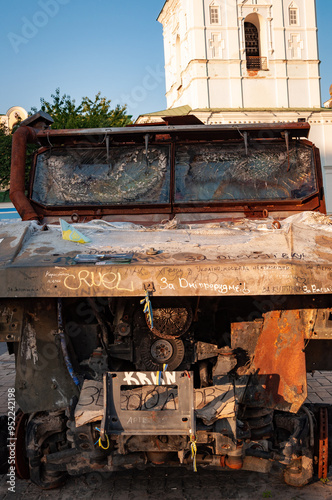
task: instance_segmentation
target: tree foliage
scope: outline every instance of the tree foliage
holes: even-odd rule
[[[59,87],[51,96],[52,100],[49,102],[42,98],[40,99],[41,105],[41,109],[51,115],[54,121],[51,128],[55,129],[115,127],[122,127],[131,123],[131,116],[127,114],[127,107],[117,105],[113,110],[111,107],[111,100],[101,97],[100,91],[93,100],[87,97],[83,97],[81,102],[78,106],[73,98],[65,94],[61,96]],[[12,136],[15,126],[11,134],[6,126],[0,123],[0,190],[8,190],[10,175]],[[28,145],[27,152],[26,183],[28,179],[31,163],[31,155],[36,149],[36,145]],[[37,113],[37,108],[31,108],[31,114]]]
[[[12,140],[12,136],[9,130],[4,124],[0,123],[0,189],[7,190],[8,188],[10,176],[11,154]]]
[[[18,125],[14,126],[12,132],[3,124],[0,123],[0,188],[3,192],[0,195],[0,203],[5,198],[9,188],[10,175],[11,159],[12,139],[12,135],[15,131]],[[28,180],[31,163],[32,155],[36,149],[36,145],[27,145],[26,170],[26,185],[28,182]]]
[[[80,104],[76,105],[76,101],[66,94],[61,96],[59,87],[54,94],[51,95],[52,101],[48,102],[43,98],[40,99],[42,111],[47,112],[53,119],[52,129],[98,128],[111,127],[122,127],[131,123],[131,116],[127,114],[127,107],[118,105],[113,110],[111,107],[111,100],[102,97],[99,91],[93,100],[87,97],[83,97]],[[32,108],[32,113],[36,112],[38,108]]]

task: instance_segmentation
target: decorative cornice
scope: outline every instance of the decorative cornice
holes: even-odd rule
[[[179,0],[166,0],[166,1],[161,12],[160,13],[157,19],[163,26],[165,22],[165,21],[170,15],[178,5],[179,4]]]

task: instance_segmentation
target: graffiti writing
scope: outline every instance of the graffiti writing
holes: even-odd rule
[[[167,410],[178,410],[178,389],[176,386],[166,387],[156,387],[147,389],[143,387],[128,391],[121,391],[121,410],[140,411],[149,411],[156,410],[160,411]]]
[[[276,254],[278,253],[272,254],[265,253],[259,252],[252,252],[254,253],[235,255],[237,256],[231,255],[219,255],[217,258],[220,260],[233,260],[237,259],[244,260],[272,259],[293,260],[305,260],[305,253],[299,253],[293,252],[290,254],[286,253]]]
[[[91,385],[89,386],[85,385],[84,388],[84,400],[80,398],[79,405],[83,407],[85,406],[89,406],[93,405],[94,406],[103,407],[103,388],[102,386],[98,387],[95,385]]]
[[[152,372],[148,374],[141,372],[124,372],[123,382],[127,385],[158,385],[158,381],[159,377],[157,372]],[[161,375],[161,385],[170,385],[176,383],[176,372],[162,372]]]
[[[198,281],[191,282],[184,278],[178,278],[177,286],[181,289],[209,290],[212,290],[220,294],[225,294],[234,292],[240,294],[249,294],[250,290],[247,288],[246,283],[230,284],[211,283],[201,282],[196,282]],[[166,277],[161,278],[162,286],[159,288],[162,290],[176,290],[174,283],[170,283]]]
[[[332,286],[328,287],[320,287],[314,284],[310,285],[312,286],[303,285],[302,289],[303,291],[304,292],[309,294],[311,293],[315,294],[316,293],[331,293],[332,291]]]
[[[78,290],[83,287],[94,288],[105,288],[109,290],[114,290],[130,292],[134,292],[134,286],[132,281],[129,287],[122,286],[122,275],[118,272],[114,273],[109,271],[105,272],[97,272],[85,270],[80,270],[77,275],[73,274],[69,274],[65,277],[64,281],[64,285],[67,289],[72,290]]]

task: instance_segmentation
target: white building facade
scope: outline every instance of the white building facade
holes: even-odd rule
[[[163,26],[165,53],[166,95],[168,108],[190,104],[194,108],[321,108],[321,102],[315,0],[167,0],[158,18]]]
[[[12,130],[13,126],[19,121],[21,121],[25,120],[28,116],[28,115],[27,111],[23,108],[19,106],[13,106],[3,115],[0,114],[0,123],[10,130]]]
[[[321,105],[320,83],[315,0],[166,0],[158,19],[163,25],[165,60],[167,110],[139,117],[136,123],[148,123],[159,121],[166,114],[193,114],[205,124],[276,123],[307,121],[311,127],[309,139],[320,149],[324,180],[327,211],[332,214],[332,99]]]

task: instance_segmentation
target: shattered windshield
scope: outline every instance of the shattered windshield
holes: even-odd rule
[[[107,151],[107,147],[58,147],[45,150],[37,155],[32,194],[32,200],[42,205],[55,207],[78,206],[158,204],[208,202],[212,203],[225,202],[238,202],[255,200],[294,201],[306,198],[317,191],[317,183],[313,151],[312,148],[298,142],[291,142],[288,156],[285,143],[277,143],[270,141],[250,141],[247,154],[243,143],[226,142],[220,143],[179,144],[175,146],[174,181],[171,181],[170,145],[150,145],[146,154],[144,145],[113,146]]]
[[[209,144],[181,145],[177,147],[175,163],[175,203],[209,201],[213,202],[257,200],[290,200],[302,199],[314,193],[317,189],[313,152],[311,148],[299,143],[291,143],[289,153],[289,162],[285,144],[261,143],[249,143],[247,155],[243,144],[225,144],[221,145]]]
[[[108,155],[106,148],[54,148],[41,153],[37,157],[32,194],[32,200],[45,206],[98,205],[106,205],[152,203],[161,204],[170,203],[170,171],[169,150],[168,146],[149,147],[147,155],[143,146],[109,147]]]

